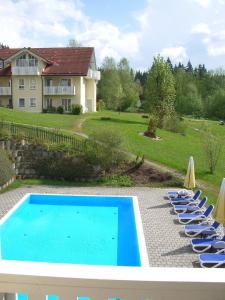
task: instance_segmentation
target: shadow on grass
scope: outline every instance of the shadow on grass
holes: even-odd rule
[[[101,122],[115,123],[120,124],[126,124],[141,125],[145,125],[146,127],[147,123],[147,122],[136,121],[124,120],[115,118],[111,118],[108,120],[103,120],[100,118],[95,118],[91,120],[95,120]]]

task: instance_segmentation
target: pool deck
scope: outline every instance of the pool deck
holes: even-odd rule
[[[149,259],[150,267],[199,267],[197,254],[192,251],[190,245],[190,239],[183,234],[182,226],[176,222],[176,216],[172,213],[170,204],[164,198],[168,189],[139,187],[129,188],[88,187],[61,187],[39,186],[26,186],[6,193],[0,194],[0,218],[4,216],[26,193],[46,193],[69,194],[79,194],[84,195],[88,194],[93,195],[121,195],[136,196],[138,197],[147,248]]]

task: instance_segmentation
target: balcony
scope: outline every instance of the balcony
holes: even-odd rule
[[[13,66],[12,69],[12,75],[38,75],[40,74],[38,66],[38,63],[36,59],[18,59],[16,62],[16,66]]]
[[[51,96],[56,95],[56,96],[59,95],[75,95],[75,86],[48,86],[50,87],[45,86],[44,89],[44,95],[53,95]]]
[[[17,67],[12,67],[12,75],[40,75],[40,74],[39,70],[37,66],[29,67],[31,66],[21,67],[15,66]]]
[[[15,261],[6,261],[2,260],[0,274],[0,299],[9,300],[16,299],[15,293],[28,294],[30,300],[44,300],[48,299],[47,295],[57,295],[59,300],[66,300],[79,299],[76,297],[89,297],[90,300],[107,300],[111,298],[123,300],[158,300],[162,299],[173,300],[185,300],[194,299],[201,300],[219,300],[224,299],[225,288],[224,269],[173,268],[154,268],[114,267],[54,264],[21,262]]]
[[[91,69],[90,70],[89,68],[88,73],[87,75],[88,79],[93,79],[99,81],[101,79],[101,75],[100,71],[95,71]]]
[[[7,96],[12,94],[11,89],[11,87],[0,87],[0,96]]]

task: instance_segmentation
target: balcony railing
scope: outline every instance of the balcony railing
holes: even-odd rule
[[[89,69],[88,72],[87,77],[91,79],[98,80],[98,82],[101,78],[101,74],[100,71],[95,71],[91,69]]]
[[[12,75],[40,75],[39,69],[38,66],[14,66],[16,67],[12,67]]]
[[[0,87],[0,96],[4,96],[11,95],[12,94],[11,89],[11,87]]]
[[[44,89],[44,95],[75,95],[75,86],[48,86],[50,87],[45,86]]]
[[[123,300],[158,300],[162,299],[173,300],[187,300],[191,299],[204,300],[220,300],[224,299],[225,291],[225,286],[224,269],[173,268],[149,268],[88,266],[38,263],[33,263],[1,260],[0,265],[0,299],[11,300],[16,298],[12,295],[16,293],[24,294],[28,294],[30,300],[46,300],[48,295],[57,295],[59,300],[74,300],[78,297],[87,297],[91,300],[107,300],[111,298]]]

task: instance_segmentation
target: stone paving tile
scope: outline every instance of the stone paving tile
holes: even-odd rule
[[[0,218],[6,214],[26,193],[43,193],[74,194],[109,195],[129,195],[138,197],[146,243],[149,259],[150,266],[155,267],[198,267],[196,254],[192,252],[190,245],[190,239],[182,234],[182,227],[180,224],[176,224],[176,215],[171,213],[171,207],[164,197],[167,191],[166,189],[155,189],[138,187],[132,188],[126,188],[88,187],[61,187],[39,186],[27,186],[0,195]]]

